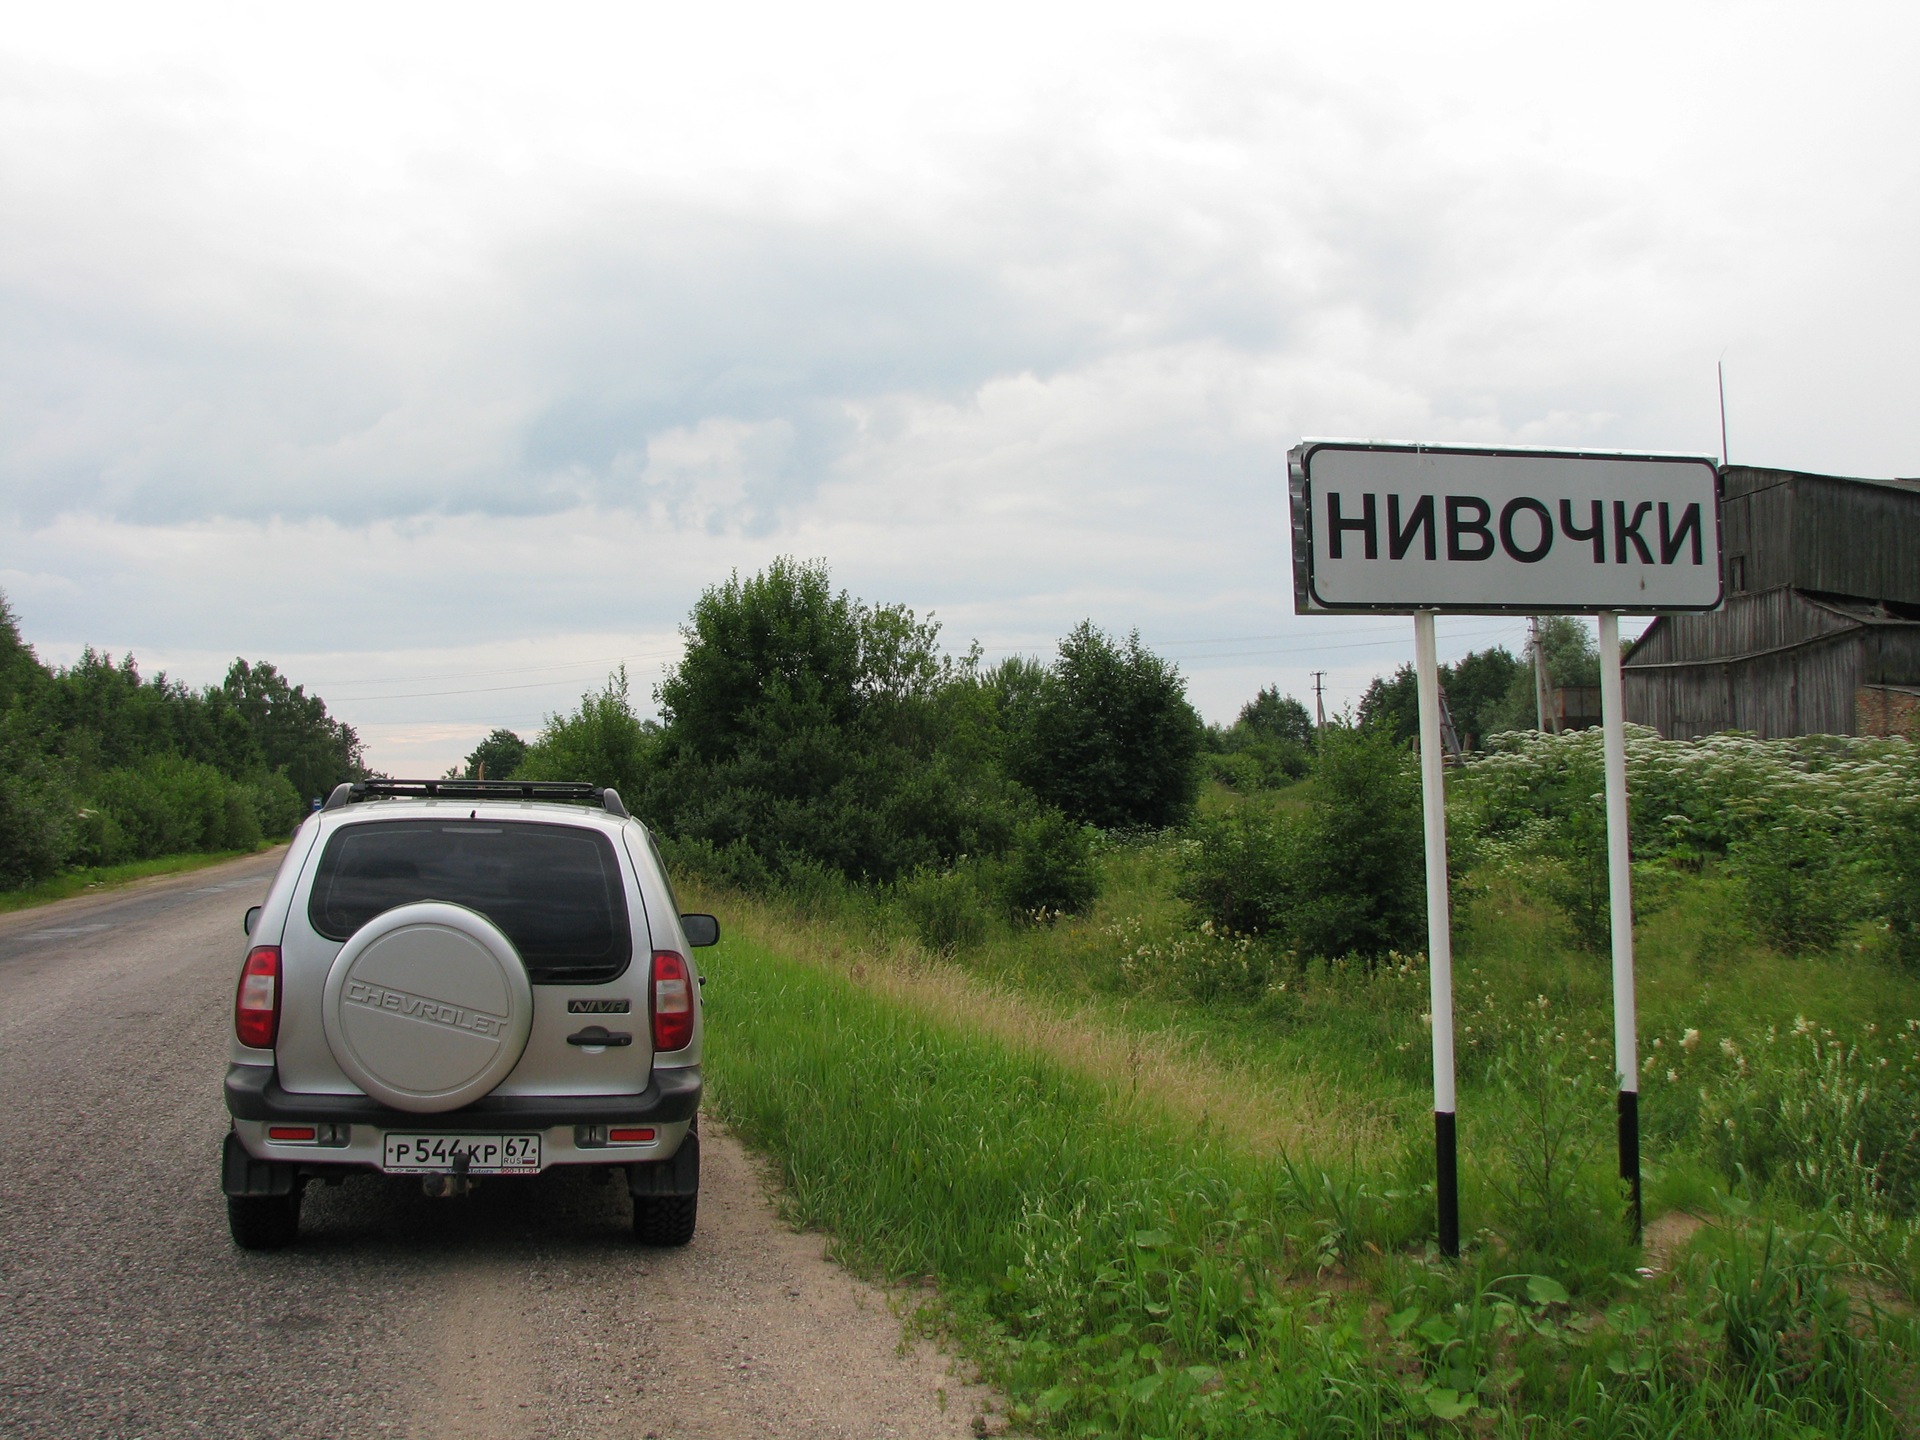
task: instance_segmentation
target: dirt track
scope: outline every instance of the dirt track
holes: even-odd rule
[[[751,1158],[707,1119],[700,1233],[684,1252],[636,1249],[621,1188],[563,1174],[486,1185],[464,1201],[429,1201],[408,1183],[370,1175],[309,1192],[300,1247],[280,1255],[244,1255],[229,1246],[218,1188],[219,1080],[244,908],[262,897],[275,855],[0,918],[0,1412],[0,1432],[10,1436],[422,1437],[854,1437],[971,1435],[989,1395],[957,1381],[937,1353],[900,1354],[900,1326],[881,1294],[824,1260],[819,1237],[795,1234],[778,1222]]]

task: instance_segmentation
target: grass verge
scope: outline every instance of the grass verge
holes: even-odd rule
[[[844,1256],[890,1277],[932,1280],[934,1316],[1012,1398],[1015,1422],[1049,1433],[1139,1437],[1412,1434],[1758,1436],[1911,1434],[1908,1412],[1892,1401],[1910,1379],[1906,1322],[1864,1315],[1830,1260],[1830,1239],[1817,1226],[1789,1232],[1757,1215],[1734,1215],[1670,1273],[1647,1279],[1625,1272],[1578,1300],[1554,1277],[1525,1270],[1507,1245],[1487,1243],[1459,1266],[1436,1260],[1422,1244],[1431,1205],[1417,1152],[1395,1156],[1386,1133],[1363,1162],[1344,1166],[1268,1148],[1171,1093],[1179,1072],[1139,1085],[1059,1047],[1059,1012],[1015,1020],[1025,998],[901,964],[882,982],[756,941],[752,917],[731,906],[729,940],[707,955],[710,1071],[716,1108],[779,1167],[793,1219],[832,1232]]]
[[[37,885],[0,893],[0,913],[9,913],[59,901],[79,895],[118,888],[151,877],[194,871],[274,847],[264,844],[256,850],[235,850],[167,856],[110,866],[84,868],[66,872]]]

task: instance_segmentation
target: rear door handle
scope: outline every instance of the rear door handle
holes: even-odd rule
[[[599,1025],[591,1025],[565,1038],[569,1045],[601,1047],[622,1047],[632,1045],[632,1035],[626,1032],[611,1032]]]

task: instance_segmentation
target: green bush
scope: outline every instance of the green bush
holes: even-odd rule
[[[1792,822],[1774,825],[1730,846],[1727,868],[1743,883],[1750,917],[1759,933],[1782,954],[1801,955],[1822,952],[1832,947],[1860,902],[1851,865],[1839,837],[1805,815]]]
[[[1302,956],[1360,955],[1370,960],[1418,948],[1424,927],[1423,840],[1418,779],[1411,756],[1380,731],[1329,726],[1316,748],[1312,790],[1304,815],[1266,815],[1247,805],[1194,824],[1183,847],[1176,891],[1200,921],[1230,933],[1274,936]]]
[[[1210,778],[1241,792],[1279,788],[1305,777],[1310,768],[1315,729],[1305,707],[1293,697],[1282,697],[1276,688],[1266,687],[1241,710],[1232,727],[1209,727],[1203,764]]]
[[[1289,922],[1293,944],[1302,954],[1382,956],[1390,952],[1422,950],[1425,937],[1424,856],[1420,782],[1411,753],[1372,732],[1331,728],[1321,733],[1313,773],[1314,793],[1298,859],[1298,887]]]
[[[759,853],[740,840],[722,848],[704,837],[678,836],[656,829],[653,834],[671,869],[686,872],[707,881],[752,892],[764,891],[772,886],[774,877]]]
[[[1906,793],[1889,799],[1875,814],[1868,847],[1869,863],[1880,892],[1880,908],[1888,922],[1889,936],[1896,957],[1910,968],[1920,969],[1920,785]]]
[[[777,878],[796,865],[821,864],[850,879],[885,885],[923,868],[943,871],[964,855],[999,854],[1005,847],[1022,798],[1001,770],[995,704],[970,662],[957,663],[939,651],[937,625],[900,606],[869,606],[833,589],[825,565],[780,559],[756,576],[711,587],[697,601],[684,633],[686,652],[656,690],[663,720],[650,741],[650,772],[639,804],[663,831],[725,851],[737,844],[752,847],[766,873]],[[544,736],[529,756],[527,775],[547,740]]]
[[[1100,891],[1100,878],[1094,855],[1092,831],[1050,808],[1017,824],[1002,881],[1005,904],[1016,914],[1082,914],[1091,908]]]
[[[1202,921],[1229,933],[1255,935],[1286,933],[1297,886],[1295,860],[1304,846],[1305,825],[1289,816],[1270,814],[1245,804],[1196,819],[1184,840],[1175,892]]]
[[[255,791],[227,778],[211,766],[170,756],[160,756],[103,774],[94,787],[97,808],[123,834],[127,858],[143,859],[178,853],[254,848],[263,835]],[[102,824],[99,832],[105,845],[111,833]]]
[[[1247,806],[1194,826],[1183,849],[1176,891],[1202,922],[1233,933],[1272,935],[1302,956],[1358,955],[1373,961],[1392,952],[1416,950],[1423,933],[1423,838],[1418,777],[1411,756],[1380,731],[1328,727],[1316,747],[1312,790],[1304,816],[1266,816]]]
[[[583,695],[579,709],[571,715],[550,715],[535,744],[525,748],[514,770],[514,778],[545,781],[580,781],[616,789],[630,805],[638,799],[648,779],[654,738],[632,709],[625,666],[615,671],[601,690]]]
[[[68,857],[69,863],[92,867],[115,865],[133,857],[133,846],[124,829],[112,815],[96,807],[84,807],[76,810],[72,838],[72,847]]]
[[[941,871],[927,866],[902,878],[894,887],[896,898],[922,944],[931,950],[949,955],[975,947],[985,939],[996,918],[994,906],[969,867]]]
[[[276,838],[286,836],[306,815],[307,807],[297,789],[284,773],[278,771],[246,781],[261,836]]]
[[[1199,752],[1205,728],[1188,700],[1178,668],[1144,648],[1136,632],[1119,644],[1087,621],[1060,642],[1057,660],[1008,716],[1014,775],[1041,800],[1076,819],[1106,830],[1166,827],[1184,822],[1191,811],[1199,784]]]
[[[33,884],[51,877],[66,862],[72,841],[70,833],[70,804],[46,778],[31,771],[22,771],[9,764],[0,767],[0,889],[11,889]]]
[[[1786,954],[1829,949],[1853,919],[1872,915],[1888,922],[1897,952],[1914,945],[1914,917],[1920,917],[1920,814],[1920,756],[1906,741],[1822,736],[1766,741],[1729,733],[1694,741],[1664,741],[1645,728],[1628,726],[1627,757],[1633,859],[1693,872],[1722,859],[1743,885],[1753,929]],[[1500,736],[1491,755],[1469,762],[1456,778],[1451,816],[1459,849],[1540,861],[1543,890],[1568,915],[1577,938],[1590,949],[1604,948],[1607,931],[1605,828],[1600,797],[1602,737],[1596,730],[1561,736]]]
[[[1305,777],[1311,769],[1311,750],[1291,740],[1261,738],[1248,741],[1238,748],[1211,752],[1202,757],[1209,778],[1243,793],[1281,788]]]

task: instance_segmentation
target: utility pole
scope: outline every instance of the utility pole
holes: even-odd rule
[[[1463,748],[1454,724],[1444,686],[1436,686],[1441,740],[1445,758],[1457,765],[1464,762]]]
[[[1559,734],[1557,717],[1553,712],[1550,699],[1547,666],[1538,617],[1530,617],[1530,636],[1529,647],[1532,652],[1535,674],[1537,728],[1543,733]]]
[[[1316,705],[1316,728],[1324,728],[1326,722],[1325,717],[1323,699],[1323,681],[1325,672],[1321,671],[1312,672]]]

